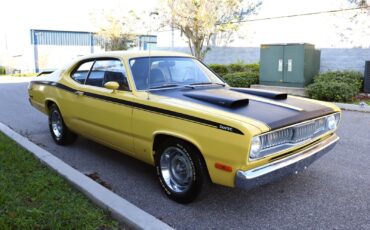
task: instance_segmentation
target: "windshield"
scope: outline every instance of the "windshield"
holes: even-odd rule
[[[188,85],[205,84],[223,84],[225,83],[209,70],[209,69],[196,59],[184,57],[146,57],[144,58],[138,58],[130,59],[130,65],[136,87],[139,90],[143,90],[167,87],[172,87]]]

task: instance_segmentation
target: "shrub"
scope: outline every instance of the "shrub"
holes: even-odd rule
[[[5,75],[6,74],[6,70],[5,67],[1,67],[0,65],[0,75]]]
[[[220,76],[222,76],[228,73],[227,65],[221,64],[211,64],[207,66]]]
[[[257,84],[259,80],[259,76],[258,73],[252,72],[234,72],[236,73],[231,73],[227,74],[222,77],[230,86],[235,87],[250,87],[251,84]]]
[[[259,73],[260,65],[256,63],[254,64],[246,64],[244,68],[244,71],[249,71]]]
[[[246,71],[253,72],[259,72],[259,64],[241,64],[235,63],[237,64],[231,64],[227,66],[228,70],[229,73],[242,72],[248,72]]]
[[[229,73],[244,72],[252,72],[259,73],[259,64],[248,64],[238,63],[235,63],[227,65],[225,64],[212,64],[208,65],[214,72],[221,76],[225,76],[224,75]]]
[[[15,74],[10,74],[10,76],[17,77],[33,77],[38,75],[38,73],[13,73]]]
[[[228,69],[230,73],[241,72],[246,71],[244,70],[245,64],[241,64],[235,63],[233,64],[228,65]]]
[[[350,71],[346,71],[342,72],[337,71],[335,72],[327,72],[319,75],[314,78],[314,83],[305,88],[307,93],[310,98],[329,101],[346,102],[351,101],[354,96],[358,95],[362,87],[363,83],[363,78],[361,73],[357,72]]]
[[[332,72],[328,72],[321,74],[317,75],[314,80],[314,82],[339,82],[346,83],[355,87],[360,91],[363,89],[363,76],[360,72],[350,71],[336,71]]]
[[[351,101],[351,99],[359,93],[359,91],[354,87],[346,83],[338,82],[318,82],[307,86],[306,91],[310,98],[328,101],[346,102]]]

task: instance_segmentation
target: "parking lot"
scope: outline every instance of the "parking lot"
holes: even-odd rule
[[[228,188],[220,186],[214,186],[206,198],[188,205],[180,205],[166,198],[157,182],[153,167],[83,138],[79,138],[75,144],[67,147],[56,146],[48,132],[47,117],[30,106],[27,99],[27,83],[17,82],[18,83],[0,82],[0,122],[4,123],[74,167],[84,173],[95,173],[118,194],[132,203],[177,229],[340,229],[370,229],[370,113],[365,113],[344,111],[341,124],[338,133],[341,139],[335,149],[315,163],[305,171],[276,183],[268,185],[249,191]]]

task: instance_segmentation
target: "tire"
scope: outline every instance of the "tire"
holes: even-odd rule
[[[56,144],[61,145],[66,145],[71,144],[76,141],[77,137],[77,135],[68,129],[63,120],[62,114],[58,108],[55,104],[52,104],[49,108],[49,129],[52,137]]]
[[[157,177],[164,192],[169,198],[179,203],[186,204],[195,200],[201,193],[204,194],[210,182],[209,176],[204,161],[199,152],[193,145],[181,140],[172,138],[168,138],[163,141],[156,150],[155,159],[155,164]]]

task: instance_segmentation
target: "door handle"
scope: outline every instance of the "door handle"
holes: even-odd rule
[[[78,90],[73,93],[77,95],[77,96],[81,96],[85,94],[83,93],[85,92],[79,91]]]

